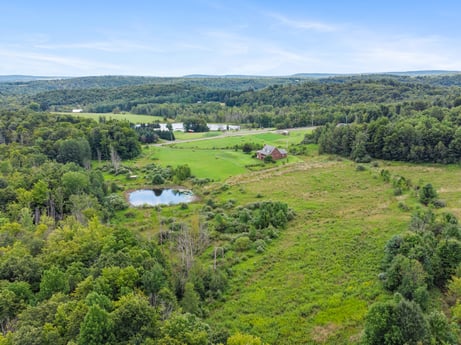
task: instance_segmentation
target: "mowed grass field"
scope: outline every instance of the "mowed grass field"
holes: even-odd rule
[[[244,174],[256,170],[265,169],[292,163],[301,162],[301,158],[289,154],[287,159],[280,160],[275,163],[264,164],[261,160],[254,158],[252,154],[246,154],[239,150],[235,150],[233,146],[247,142],[264,143],[278,146],[278,143],[285,143],[285,148],[287,140],[293,143],[299,143],[303,138],[306,130],[297,132],[292,136],[286,136],[275,133],[260,133],[255,135],[237,136],[224,136],[214,137],[208,140],[198,140],[161,146],[157,145],[144,146],[142,155],[136,160],[135,165],[142,166],[152,162],[164,166],[170,166],[175,167],[179,165],[187,164],[191,169],[193,175],[198,178],[209,178],[215,181],[219,181],[223,182],[228,179],[237,175]],[[311,152],[317,149],[312,147]],[[278,147],[282,148],[282,144]]]
[[[221,195],[221,200],[234,199],[241,205],[259,200],[254,197],[261,194],[264,200],[276,200],[285,202],[296,211],[297,217],[269,247],[264,253],[227,253],[232,256],[240,255],[240,263],[233,267],[234,274],[223,302],[219,302],[212,307],[207,321],[216,327],[225,327],[232,332],[241,331],[257,335],[270,344],[359,344],[368,307],[374,302],[390,297],[382,288],[378,279],[385,243],[394,235],[406,231],[412,213],[418,205],[415,196],[410,192],[404,196],[394,197],[392,185],[383,181],[379,175],[381,169],[388,169],[392,175],[402,175],[418,183],[431,183],[439,190],[440,198],[447,201],[448,206],[440,212],[451,212],[460,217],[461,197],[460,167],[424,166],[400,164],[382,165],[376,169],[366,164],[367,171],[356,171],[356,164],[349,161],[332,161],[321,155],[290,166],[283,166],[275,172],[255,172],[229,180],[232,189]],[[403,201],[412,209],[406,212],[399,209],[398,203]]]
[[[303,139],[305,134],[312,130],[292,130],[289,135],[283,135],[276,132],[247,134],[243,133],[240,136],[237,131],[236,133],[224,134],[211,140],[200,140],[188,142],[172,144],[179,148],[215,149],[230,148],[247,143],[254,143],[262,146],[265,144],[269,144],[277,147],[286,149],[289,144],[299,144]],[[181,139],[186,140],[188,139],[187,135],[196,134],[200,133],[184,133]]]
[[[164,122],[163,118],[158,116],[144,115],[140,115],[128,113],[112,114],[114,113],[64,113],[60,112],[55,114],[60,114],[71,115],[80,117],[93,119],[96,121],[98,121],[100,117],[104,117],[107,119],[126,120],[130,122],[135,124],[146,123],[151,123],[159,121]]]

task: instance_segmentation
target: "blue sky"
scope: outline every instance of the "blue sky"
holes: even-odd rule
[[[354,1],[268,0],[262,1],[176,0],[73,1],[29,0],[0,1],[0,75],[14,74],[61,76],[115,75],[178,76],[193,74],[211,74],[288,75],[296,73],[362,73],[437,69],[450,70],[461,70],[461,28],[458,17],[461,10],[461,2],[441,0],[399,1]]]

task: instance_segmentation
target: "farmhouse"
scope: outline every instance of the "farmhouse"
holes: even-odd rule
[[[273,159],[276,160],[284,158],[288,157],[287,156],[287,151],[283,149],[279,149],[275,147],[268,145],[264,145],[263,149],[258,151],[257,152],[257,158],[261,160],[268,156],[272,156]]]

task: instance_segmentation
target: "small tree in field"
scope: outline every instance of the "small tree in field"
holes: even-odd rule
[[[267,163],[273,163],[275,162],[272,156],[269,155],[264,157],[264,162]]]
[[[427,205],[429,204],[437,198],[438,196],[436,191],[431,184],[427,184],[421,189],[419,197],[421,203],[425,205]]]

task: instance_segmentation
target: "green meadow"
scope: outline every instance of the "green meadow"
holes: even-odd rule
[[[253,143],[261,145],[268,144],[286,149],[289,144],[299,144],[303,139],[305,134],[311,130],[292,130],[289,135],[285,135],[275,132],[247,134],[243,133],[239,135],[238,133],[224,134],[211,140],[200,140],[174,144],[176,147],[183,148],[210,149],[232,148],[237,145],[241,145],[245,143]],[[187,135],[193,134],[195,133],[185,133],[185,136],[179,137],[177,135],[177,139],[181,139],[188,140]],[[213,131],[208,133],[214,133]]]
[[[217,266],[232,262],[230,282],[222,297],[206,307],[205,320],[216,329],[226,329],[233,333],[238,331],[259,336],[265,342],[272,345],[307,344],[360,344],[366,312],[371,304],[391,297],[381,286],[378,276],[386,242],[394,235],[404,232],[408,227],[412,214],[420,205],[413,190],[395,197],[392,184],[384,181],[380,175],[382,169],[388,169],[392,177],[399,175],[411,180],[413,185],[432,183],[448,206],[437,212],[450,212],[461,218],[461,183],[458,166],[429,165],[392,162],[376,162],[362,165],[364,171],[358,170],[356,163],[335,156],[317,155],[317,147],[309,144],[307,156],[292,156],[275,164],[265,164],[249,155],[231,148],[244,142],[266,143],[278,146],[288,140],[288,144],[300,142],[304,135],[303,131],[285,136],[274,133],[261,133],[244,137],[222,136],[212,139],[162,146],[153,145],[144,147],[142,155],[135,161],[126,163],[141,166],[153,162],[162,166],[188,164],[194,176],[202,178],[207,177],[219,182],[210,184],[198,190],[203,198],[184,209],[179,206],[163,207],[159,210],[145,209],[134,209],[135,217],[128,224],[149,237],[155,236],[161,217],[173,217],[187,221],[199,214],[203,206],[211,199],[215,204],[224,205],[232,200],[236,207],[263,200],[283,201],[296,212],[296,216],[278,236],[270,241],[263,252],[250,248],[244,251],[236,251],[228,245],[223,257],[218,258]],[[234,239],[230,235],[214,235],[209,247],[199,259],[207,267],[213,267],[212,249]],[[401,210],[400,204],[405,204],[408,210]]]
[[[212,138],[221,136],[224,132],[215,131],[211,132],[201,132],[191,133],[187,132],[175,131],[174,133],[176,140],[192,140],[206,138]]]
[[[142,154],[133,164],[140,166],[153,162],[162,166],[174,166],[187,164],[191,169],[194,176],[200,178],[209,178],[213,180],[222,182],[234,176],[251,172],[256,170],[267,169],[303,161],[297,156],[290,155],[285,159],[272,163],[266,164],[260,160],[256,159],[252,154],[246,154],[239,150],[234,149],[235,145],[239,145],[246,142],[252,142],[260,144],[269,144],[281,147],[286,147],[286,142],[293,144],[301,142],[306,131],[303,131],[296,131],[294,135],[286,136],[276,133],[261,133],[253,135],[231,136],[220,136],[212,137],[208,140],[201,140],[195,136],[196,140],[189,142],[183,142],[165,145],[155,145],[145,146]],[[313,147],[309,150],[313,152],[317,149]],[[285,146],[279,145],[279,143],[285,143]],[[200,133],[188,133],[191,134],[202,134]]]
[[[416,182],[432,182],[449,206],[441,212],[452,212],[459,217],[461,213],[459,167],[448,167],[416,166],[403,164],[375,167],[366,164],[366,171],[356,171],[356,164],[349,161],[334,161],[322,156],[308,159],[304,162],[281,167],[276,173],[255,172],[229,180],[232,188],[220,196],[222,202],[228,199],[238,200],[238,205],[256,201],[258,196],[266,200],[283,201],[296,211],[297,217],[263,254],[252,252],[241,254],[230,252],[226,255],[241,262],[232,268],[234,275],[224,298],[210,309],[208,320],[211,324],[257,335],[270,344],[351,344],[359,342],[367,309],[372,303],[389,297],[382,288],[378,279],[385,244],[393,235],[404,232],[408,227],[412,211],[419,207],[415,197],[411,192],[402,196],[394,197],[392,185],[383,181],[379,175],[381,169],[386,168],[394,175],[401,175],[414,178]],[[408,205],[409,211],[401,211],[397,205],[403,201]]]
[[[142,123],[151,123],[159,121],[164,122],[163,117],[147,115],[140,115],[128,113],[112,114],[114,113],[85,113],[57,113],[62,114],[76,116],[80,117],[93,119],[97,121],[100,117],[104,117],[107,119],[126,120],[130,122],[135,124]]]

